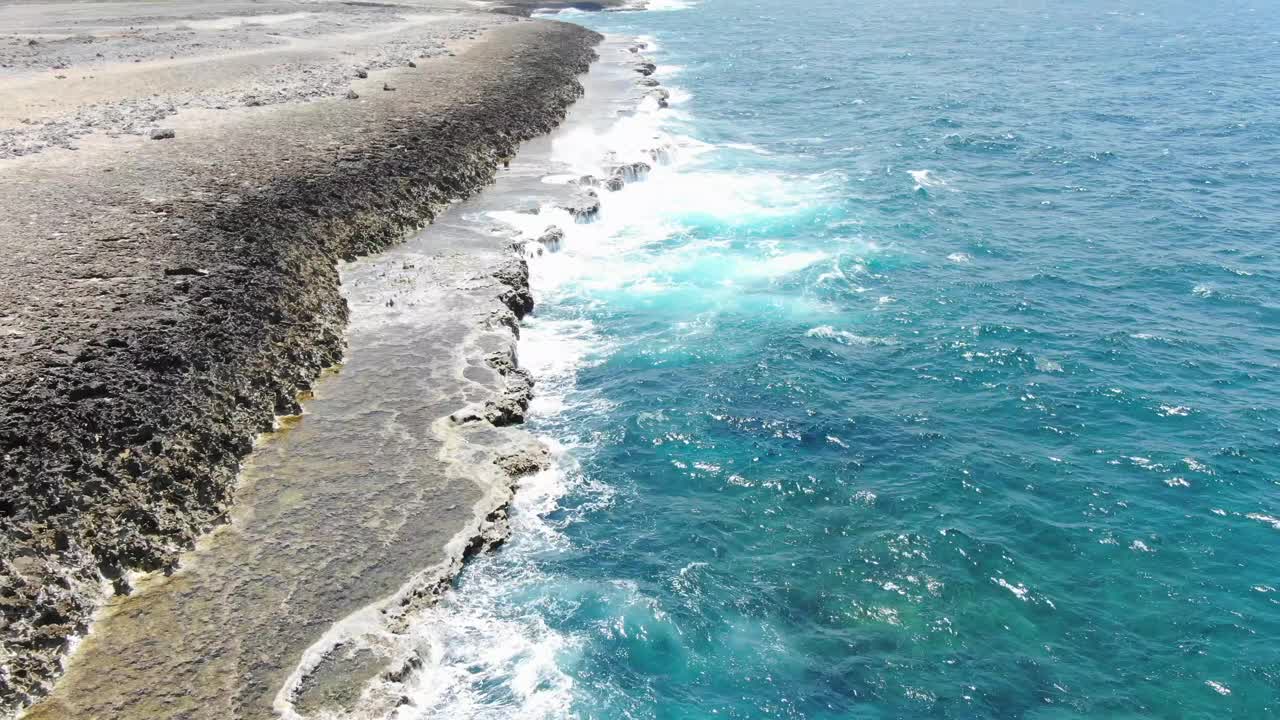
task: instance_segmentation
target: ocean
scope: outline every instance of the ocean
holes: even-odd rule
[[[443,600],[414,629],[425,664],[397,718],[505,718],[1260,718],[1280,716],[1280,14],[1267,2],[838,0],[662,0],[645,12],[559,14],[625,43],[640,37],[671,105],[645,98],[606,124],[567,125],[551,140],[552,184],[636,159],[654,166],[645,178],[601,195],[601,217],[589,224],[562,217],[563,243],[530,259],[537,311],[524,325],[519,358],[538,383],[528,427],[554,448],[555,467],[520,482],[507,545],[472,561]],[[491,220],[533,237],[558,210],[491,213]]]

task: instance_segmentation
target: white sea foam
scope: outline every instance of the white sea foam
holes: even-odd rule
[[[759,155],[766,156],[774,154],[768,150],[753,144],[747,143],[726,143],[722,146],[727,149],[735,150],[752,153]]]
[[[671,11],[688,9],[697,4],[691,0],[644,0],[644,8],[651,11]]]
[[[564,132],[552,140],[552,160],[571,169],[547,182],[561,182],[584,175],[605,176],[613,166],[640,161],[653,166],[645,179],[627,183],[619,192],[598,191],[602,211],[594,222],[577,224],[569,214],[548,204],[537,215],[514,212],[496,212],[491,215],[528,240],[535,239],[553,224],[566,233],[559,252],[547,254],[533,260],[534,290],[539,299],[554,297],[561,291],[618,291],[659,294],[672,289],[671,278],[702,271],[701,283],[726,283],[763,281],[797,272],[831,257],[826,251],[769,249],[755,258],[723,249],[724,241],[710,240],[672,245],[667,242],[692,224],[744,225],[784,218],[805,212],[831,195],[835,178],[823,176],[788,176],[766,172],[748,173],[720,172],[697,169],[698,158],[716,148],[667,129],[667,113],[643,111],[620,119],[605,131],[580,128]],[[660,253],[655,250],[663,243],[670,246]]]
[[[1042,372],[1062,372],[1063,368],[1061,364],[1056,361],[1046,358],[1036,358],[1035,365],[1036,369]]]
[[[1247,513],[1244,517],[1254,520],[1265,523],[1269,525],[1276,530],[1280,530],[1280,519],[1272,516],[1261,513]]]
[[[644,51],[648,53],[654,53],[661,52],[662,48],[655,36],[644,34],[636,36],[635,40],[644,45]]]
[[[1192,471],[1211,475],[1215,474],[1213,470],[1204,464],[1191,457],[1183,457],[1183,463]]]
[[[930,188],[942,187],[947,185],[946,181],[934,175],[931,170],[925,169],[920,170],[908,170],[907,172],[915,182],[913,190],[920,190]]]
[[[1016,586],[1003,578],[998,578],[992,577],[991,581],[1001,587],[1011,592],[1020,600],[1027,601],[1028,599],[1029,588],[1019,582]]]
[[[676,87],[671,87],[667,89],[669,94],[667,98],[668,106],[678,106],[687,103],[692,97],[691,93],[683,89]],[[751,148],[752,152],[765,155],[770,154],[766,151],[756,147],[743,144],[725,145],[725,147],[736,147],[739,149],[744,149]]]
[[[1212,680],[1208,680],[1205,684],[1219,694],[1225,696],[1231,695],[1232,691],[1228,686],[1220,682]]]
[[[534,318],[524,324],[519,349],[520,365],[531,373],[538,384],[530,409],[531,415],[547,417],[562,412],[567,408],[568,394],[575,388],[578,371],[601,361],[610,351],[609,345],[600,338],[593,323],[588,320],[567,320]],[[597,404],[593,404],[594,410],[606,409]]]
[[[806,337],[813,337],[833,340],[848,345],[864,346],[881,345],[892,345],[896,342],[889,338],[872,337],[859,335],[848,331],[838,330],[828,324],[809,329],[806,333]]]
[[[828,258],[828,253],[816,251],[799,251],[787,253],[779,253],[756,259],[741,260],[736,263],[737,267],[736,276],[747,278],[775,278],[793,274],[810,267]]]

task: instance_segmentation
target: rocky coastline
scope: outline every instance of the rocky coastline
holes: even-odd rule
[[[241,462],[259,434],[300,409],[298,400],[322,370],[341,362],[348,309],[339,290],[338,262],[383,250],[429,222],[448,204],[482,189],[521,142],[553,129],[582,90],[577,78],[594,58],[595,33],[561,23],[521,21],[497,24],[463,51],[376,73],[356,96],[246,112],[232,124],[200,120],[169,138],[121,138],[122,149],[57,150],[9,160],[0,169],[0,233],[7,256],[0,269],[0,458],[0,712],[11,713],[48,693],[71,641],[85,631],[106,592],[128,593],[133,573],[173,570],[181,553],[228,516]],[[502,299],[515,319],[531,305],[524,262],[515,259],[494,273]],[[528,381],[507,383],[514,391],[475,418],[494,425],[518,421],[528,397]],[[512,457],[510,473],[531,470],[530,462]]]

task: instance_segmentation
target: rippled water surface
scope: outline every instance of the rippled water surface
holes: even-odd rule
[[[613,34],[647,36],[672,108],[647,103],[610,129],[562,133],[553,152],[563,171],[593,172],[609,150],[624,160],[665,144],[671,161],[605,200],[599,223],[571,226],[561,250],[531,260],[539,308],[521,340],[522,362],[540,378],[532,428],[557,445],[558,467],[523,482],[510,545],[472,565],[422,632],[430,660],[404,717],[859,718],[1276,717],[1280,712],[1280,262],[1280,5],[1262,2],[769,1],[662,2],[654,12],[564,16]],[[547,219],[514,214],[500,219],[533,233]]]

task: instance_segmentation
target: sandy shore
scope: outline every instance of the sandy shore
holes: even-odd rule
[[[181,551],[228,516],[240,463],[257,433],[273,428],[276,416],[298,412],[297,394],[342,357],[348,308],[339,292],[338,260],[384,249],[431,220],[449,202],[480,190],[521,141],[551,129],[582,90],[575,76],[586,69],[599,36],[576,27],[484,12],[473,3],[427,0],[388,7],[371,3],[273,2],[249,3],[91,3],[10,4],[0,10],[0,197],[0,452],[5,460],[0,481],[0,709],[11,711],[48,692],[70,639],[83,632],[106,591],[129,592],[131,572],[172,569]],[[479,293],[515,315],[528,309],[528,289],[521,265],[487,260]],[[522,380],[495,367],[477,421],[490,426],[517,419]],[[465,507],[440,521],[461,527],[475,519]]]

